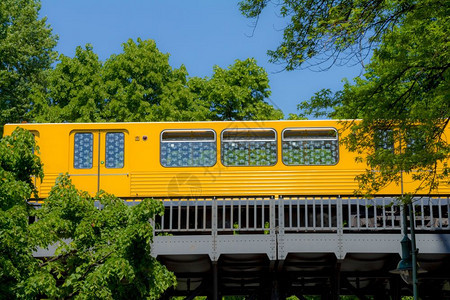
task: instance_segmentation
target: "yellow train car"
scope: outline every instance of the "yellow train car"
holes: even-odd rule
[[[354,177],[364,172],[366,165],[355,162],[355,155],[339,144],[342,125],[334,120],[309,120],[305,121],[245,121],[223,122],[169,122],[147,123],[74,123],[52,124],[8,124],[4,126],[5,135],[9,134],[18,126],[30,130],[35,136],[44,166],[44,180],[37,183],[40,198],[47,197],[58,176],[67,172],[78,188],[94,194],[101,189],[124,198],[163,197],[196,197],[306,195],[352,195],[357,187]],[[382,194],[395,195],[400,193],[400,187],[392,185],[383,190]],[[439,194],[450,194],[450,186],[444,186],[439,189]],[[405,182],[405,188],[412,188],[411,182]]]

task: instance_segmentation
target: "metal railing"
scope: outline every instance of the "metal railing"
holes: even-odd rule
[[[285,197],[279,199],[278,205],[282,213],[279,216],[279,221],[282,217],[284,220],[284,232],[301,232],[316,231],[333,232],[338,230],[338,198],[322,197]]]
[[[165,209],[165,215],[155,218],[155,231],[156,235],[223,234],[267,234],[275,232],[291,233],[324,232],[336,232],[340,230],[344,232],[400,232],[403,212],[401,205],[393,197],[382,197],[370,199],[351,197],[300,197],[294,196],[276,197],[241,197],[170,199],[162,199]],[[450,232],[449,221],[450,197],[420,197],[413,200],[413,213],[415,220],[416,230],[425,232],[429,231],[444,230]]]
[[[275,226],[274,219],[271,215],[274,211],[274,202],[273,198],[267,197],[229,197],[225,198],[201,198],[179,199],[167,199],[163,200],[166,213],[162,216],[157,216],[155,220],[155,233],[178,234],[180,233],[189,234],[195,233],[200,234],[207,234],[213,231],[222,234],[257,233],[264,233]]]

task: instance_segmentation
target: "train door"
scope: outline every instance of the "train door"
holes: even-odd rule
[[[99,189],[99,167],[100,131],[93,131],[81,130],[79,131],[72,131],[70,134],[70,143],[69,141],[70,149],[69,170],[69,174],[73,182],[78,189],[89,192],[91,195],[95,195]]]
[[[130,195],[129,166],[129,161],[128,132],[124,130],[107,130],[105,131],[100,131],[100,146],[99,161],[100,159],[99,168],[99,188],[107,192],[120,197],[126,197]]]
[[[127,147],[128,133],[122,130],[82,130],[70,132],[70,146],[69,173],[73,183],[80,189],[94,195],[101,189],[113,194],[124,197],[129,195],[129,187],[128,164],[125,158],[125,151]]]

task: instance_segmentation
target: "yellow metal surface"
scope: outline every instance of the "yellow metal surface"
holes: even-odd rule
[[[92,194],[101,189],[120,197],[201,197],[289,195],[352,195],[357,186],[354,177],[364,171],[366,167],[363,163],[355,163],[355,155],[351,153],[343,146],[339,145],[339,162],[335,165],[310,165],[288,166],[283,163],[281,158],[282,148],[281,139],[283,128],[334,128],[339,130],[343,127],[339,122],[331,120],[315,121],[247,121],[225,122],[172,122],[150,123],[86,123],[42,124],[6,124],[4,130],[7,136],[18,126],[31,130],[35,134],[44,166],[44,179],[42,183],[36,180],[40,198],[46,198],[59,174],[68,173],[77,187]],[[162,131],[172,129],[212,129],[216,134],[217,158],[216,165],[209,167],[162,167],[160,160],[160,141]],[[231,128],[242,129],[274,129],[276,133],[278,157],[275,166],[224,166],[221,162],[221,131]],[[105,136],[107,132],[124,132],[125,141],[124,164],[122,168],[109,169],[105,167]],[[92,169],[74,169],[74,135],[78,132],[88,132],[93,134],[93,156]],[[379,193],[393,195],[400,193],[400,186],[391,185]],[[444,185],[435,193],[450,194],[449,185]],[[406,184],[407,190],[412,190],[416,184]]]

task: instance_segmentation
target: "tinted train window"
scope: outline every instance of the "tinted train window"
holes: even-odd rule
[[[93,133],[76,133],[74,137],[74,169],[88,169],[92,168],[93,154]]]
[[[34,140],[34,145],[31,150],[32,150],[33,154],[37,154],[38,155],[40,154],[39,151],[35,151],[40,148],[38,142],[40,135],[39,131],[35,130],[28,130],[32,133]]]
[[[277,151],[276,132],[272,129],[227,129],[222,132],[221,149],[221,156],[222,164],[226,166],[271,166],[276,164],[277,160]]]
[[[418,126],[413,126],[408,129],[405,136],[405,140],[407,148],[407,151],[417,152],[425,149],[427,145],[426,137],[421,129],[422,128],[416,127]]]
[[[123,168],[124,164],[124,133],[118,132],[107,132],[106,135],[105,159],[106,163],[106,168]]]
[[[298,129],[284,129],[282,136],[282,159],[284,164],[289,165],[333,165],[337,164],[339,155],[338,146],[338,135],[336,129],[306,129],[300,128]]]
[[[383,130],[379,129],[381,130],[377,130],[374,139],[376,149],[380,149],[391,150],[393,151],[394,147],[394,135],[393,130],[389,129]]]
[[[212,130],[168,130],[162,132],[161,137],[161,150],[160,148],[161,162],[162,166],[167,167],[188,167],[211,166],[215,165],[217,156],[216,141],[216,133]]]

